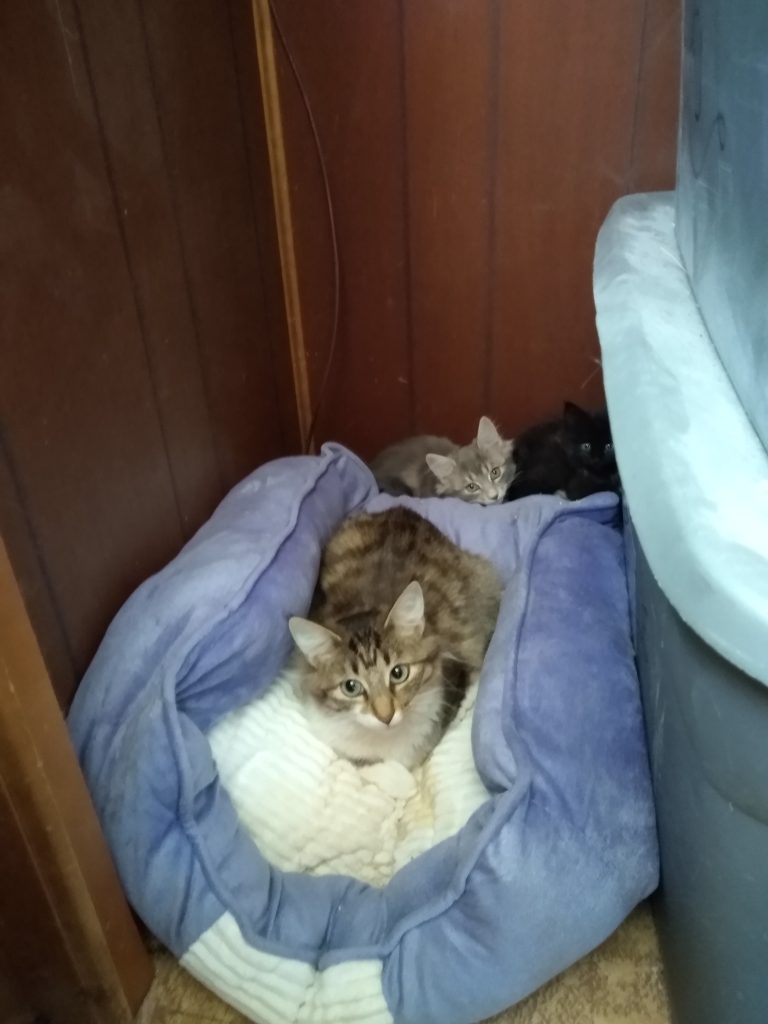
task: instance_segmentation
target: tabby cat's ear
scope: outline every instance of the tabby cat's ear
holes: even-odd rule
[[[318,667],[321,662],[332,656],[336,649],[341,643],[341,638],[329,629],[307,619],[294,616],[289,619],[288,626],[296,645],[310,664],[314,667]]]
[[[385,627],[390,626],[402,637],[418,638],[422,635],[425,625],[423,592],[419,582],[414,580],[405,588],[392,607],[385,622]]]
[[[454,459],[450,457],[432,453],[426,454],[426,461],[429,468],[432,472],[439,480],[443,481],[450,477],[456,468],[456,464]]]
[[[492,420],[485,415],[480,419],[477,434],[477,446],[482,450],[493,449],[504,441],[503,440]]]

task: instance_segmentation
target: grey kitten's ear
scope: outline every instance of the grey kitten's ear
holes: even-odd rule
[[[288,626],[296,645],[310,664],[314,667],[318,667],[321,662],[332,656],[336,649],[341,643],[341,638],[329,629],[307,619],[294,616],[289,619]]]
[[[495,425],[487,416],[483,416],[479,422],[476,441],[478,447],[482,450],[486,450],[491,449],[502,443],[503,439],[499,433]]]
[[[426,454],[426,462],[431,471],[439,480],[443,481],[450,477],[456,468],[456,464],[454,459],[450,457],[432,453]]]
[[[385,622],[385,628],[390,625],[399,635],[418,638],[422,635],[425,624],[425,615],[423,593],[420,584],[414,579],[405,589],[397,599],[390,611]]]

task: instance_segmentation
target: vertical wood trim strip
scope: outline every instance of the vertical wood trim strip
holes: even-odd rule
[[[304,334],[300,291],[295,251],[291,204],[278,80],[269,0],[252,0],[252,8],[267,139],[286,315],[299,429],[303,447],[307,445],[312,416],[311,401]]]
[[[149,988],[153,969],[130,914],[58,706],[4,544],[0,538],[0,786],[25,848],[15,850],[37,877],[44,896],[45,925],[55,929],[57,948],[35,951],[34,976],[44,976],[44,964],[69,965],[68,978],[51,978],[71,987],[73,1000],[87,1000],[80,1006],[82,1021],[130,1022]],[[12,896],[16,901],[36,903],[23,887]],[[34,978],[17,979],[21,982],[34,985]],[[31,934],[35,933],[35,918],[30,921]]]

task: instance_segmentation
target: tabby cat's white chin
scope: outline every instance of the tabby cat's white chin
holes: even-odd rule
[[[398,710],[391,724],[387,726],[370,714],[329,711],[311,697],[306,698],[304,704],[307,721],[313,733],[336,752],[354,761],[372,761],[396,760],[410,769],[421,763],[432,748],[440,731],[444,695],[442,687],[431,687],[416,695],[404,711]]]

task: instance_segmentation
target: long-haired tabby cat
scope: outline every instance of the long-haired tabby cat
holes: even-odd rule
[[[506,493],[506,501],[534,494],[560,494],[573,501],[601,491],[619,490],[619,480],[608,419],[604,412],[590,413],[570,402],[565,402],[562,418],[534,426],[519,436],[514,443],[514,455],[517,473]]]
[[[479,670],[498,615],[501,586],[493,566],[486,559],[461,550],[428,521],[404,507],[378,513],[358,515],[345,522],[325,547],[311,619],[293,617],[288,624],[297,647],[296,666],[312,730],[338,753],[354,761],[396,760],[412,768],[426,758],[455,714],[468,684]]]
[[[459,446],[447,438],[425,435],[409,438],[384,450],[370,464],[382,492],[396,495],[409,494],[417,497],[454,496],[469,502],[487,505],[502,501],[506,490],[514,475],[514,467],[511,462],[512,442],[502,438],[492,421],[484,415],[480,420],[476,438],[466,446]]]

